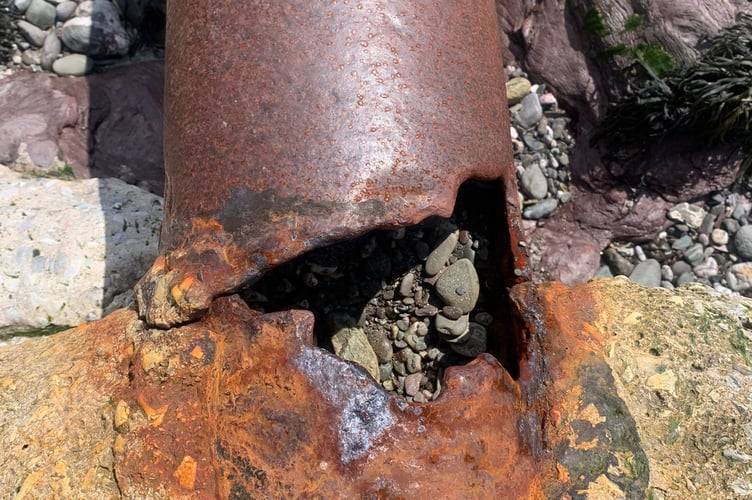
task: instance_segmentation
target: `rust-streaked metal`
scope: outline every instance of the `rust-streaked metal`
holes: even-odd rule
[[[519,241],[519,210],[512,162],[499,34],[494,0],[413,1],[285,0],[277,2],[218,0],[210,2],[172,2],[168,6],[165,130],[166,207],[159,258],[135,288],[140,312],[150,324],[166,327],[200,317],[214,298],[254,281],[268,269],[309,250],[374,229],[411,225],[431,215],[450,215],[458,186],[466,179],[503,179],[509,230]],[[513,246],[514,261],[525,259]]]

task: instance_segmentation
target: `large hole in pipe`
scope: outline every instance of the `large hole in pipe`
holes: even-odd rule
[[[514,280],[502,182],[467,181],[460,188],[454,212],[450,218],[430,217],[418,225],[396,230],[370,232],[356,239],[314,250],[274,269],[240,295],[256,310],[267,312],[297,308],[311,310],[315,316],[315,334],[318,345],[352,360],[356,358],[387,391],[417,402],[429,402],[440,395],[444,371],[450,366],[466,364],[483,351],[494,355],[514,379],[518,376],[519,334],[507,291]],[[473,300],[477,285],[477,301]]]

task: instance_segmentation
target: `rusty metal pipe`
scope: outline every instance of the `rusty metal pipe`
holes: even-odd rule
[[[514,171],[512,166],[502,60],[495,7],[493,0],[311,1],[259,1],[219,0],[212,2],[171,2],[168,7],[165,131],[166,207],[159,259],[136,287],[139,310],[150,324],[166,327],[200,317],[214,298],[252,282],[270,268],[311,249],[373,229],[412,225],[430,215],[450,215],[458,186],[466,179],[504,179],[510,221],[518,215]]]

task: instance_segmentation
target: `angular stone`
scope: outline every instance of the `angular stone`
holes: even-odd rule
[[[699,229],[703,223],[706,213],[702,207],[685,202],[681,202],[670,209],[667,213],[668,218],[676,222],[683,223],[694,229]]]
[[[440,276],[435,285],[437,293],[445,305],[454,306],[459,308],[465,313],[469,313],[476,305],[479,295],[479,281],[477,273],[472,263],[467,259],[464,258],[457,261],[446,269]]]
[[[378,382],[380,377],[378,359],[365,334],[361,328],[343,328],[332,336],[332,345],[335,352],[340,358],[354,362],[365,368],[368,373]]]
[[[531,87],[531,82],[525,78],[521,77],[516,77],[511,79],[505,84],[508,103],[509,107],[515,105],[521,102],[526,95],[530,93]]]
[[[629,277],[631,280],[644,286],[653,287],[659,287],[661,280],[661,265],[656,259],[647,259],[646,260],[638,263],[630,274]]]

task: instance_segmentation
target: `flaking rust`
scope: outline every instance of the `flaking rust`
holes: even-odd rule
[[[165,116],[166,207],[160,247],[161,257],[135,287],[140,312],[149,324],[168,327],[201,317],[213,299],[257,280],[267,270],[302,253],[339,240],[352,238],[373,229],[408,226],[432,215],[450,215],[459,185],[469,178],[486,180],[501,179],[506,191],[501,200],[513,221],[519,212],[512,158],[499,32],[493,0],[458,0],[450,4],[432,1],[260,1],[220,0],[213,2],[174,3],[168,7]],[[514,239],[520,236],[518,223],[507,225]],[[513,247],[514,259],[523,258]]]
[[[588,297],[555,284],[535,286],[528,282],[514,169],[494,1],[261,1],[220,0],[168,4],[166,108],[166,207],[159,258],[135,288],[140,316],[149,324],[170,330],[144,338],[133,356],[130,387],[116,396],[136,412],[115,445],[115,466],[120,490],[127,496],[254,498],[312,497],[335,498],[535,498],[598,497],[602,492],[640,498],[647,483],[647,466],[625,470],[625,464],[644,464],[632,419],[616,394],[597,339],[583,327],[593,320]],[[511,294],[511,325],[490,330],[489,346],[511,341],[520,373],[515,380],[490,353],[446,371],[442,394],[430,404],[416,404],[388,394],[360,367],[312,345],[313,317],[308,311],[255,312],[231,292],[258,279],[266,271],[309,250],[380,228],[405,227],[432,215],[449,216],[459,185],[467,179],[498,180],[504,215],[498,228],[503,257],[498,263]]]

